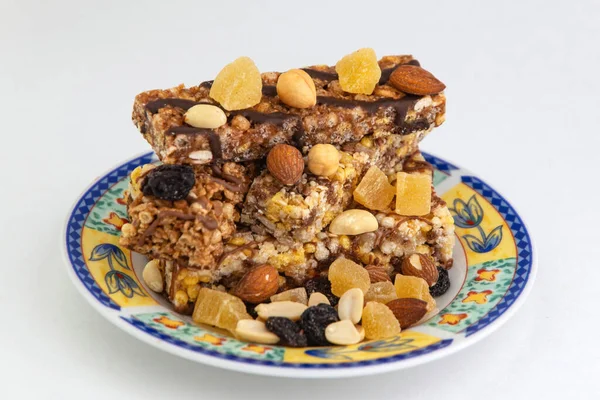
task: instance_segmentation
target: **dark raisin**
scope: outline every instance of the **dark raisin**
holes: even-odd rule
[[[141,189],[144,195],[149,195],[154,196],[160,199],[171,201],[185,199],[196,182],[193,168],[188,165],[174,165],[164,164],[153,169],[148,173],[142,182]]]
[[[331,284],[327,277],[318,277],[311,279],[305,283],[305,288],[309,297],[313,292],[319,292],[326,296],[332,306],[337,305],[339,298],[332,293],[331,288]]]
[[[245,303],[247,312],[251,317],[255,319],[258,318],[258,315],[255,309],[256,305],[255,304]]]
[[[446,293],[450,286],[449,274],[447,270],[443,268],[438,266],[438,280],[434,285],[430,287],[430,293],[433,297],[437,297],[441,296]]]
[[[325,304],[320,304],[308,308],[302,313],[300,324],[304,331],[310,345],[330,345],[325,336],[325,328],[332,323],[339,321],[338,312],[332,306]]]
[[[283,317],[269,317],[265,324],[267,329],[276,335],[281,339],[280,344],[283,345],[293,347],[307,347],[307,338],[302,331],[300,326],[290,319]]]

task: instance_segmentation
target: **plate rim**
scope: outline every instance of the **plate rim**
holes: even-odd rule
[[[176,345],[157,338],[139,329],[122,318],[120,312],[104,305],[90,293],[76,273],[69,255],[68,242],[69,225],[77,205],[82,199],[99,181],[133,160],[154,154],[146,151],[141,152],[118,163],[101,173],[88,185],[79,194],[68,209],[60,238],[63,258],[69,277],[77,289],[90,305],[109,321],[129,334],[147,344],[173,355],[203,364],[234,371],[266,376],[297,378],[335,378],[371,375],[401,370],[437,360],[455,353],[477,343],[499,329],[519,310],[530,294],[537,275],[538,263],[537,247],[532,236],[529,224],[525,222],[518,208],[504,195],[468,169],[446,158],[441,158],[434,154],[424,151],[427,154],[461,169],[493,189],[513,210],[520,220],[528,236],[531,249],[531,265],[528,277],[522,290],[511,305],[491,323],[460,340],[454,340],[451,344],[419,356],[372,365],[355,365],[350,368],[335,364],[317,364],[313,367],[297,368],[274,365],[262,365],[223,358],[184,349]]]

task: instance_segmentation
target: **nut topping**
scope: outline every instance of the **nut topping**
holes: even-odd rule
[[[415,253],[407,257],[405,257],[402,262],[401,269],[402,274],[421,278],[425,280],[429,286],[433,286],[438,281],[438,271],[435,265],[435,263],[432,257],[424,254]]]
[[[308,167],[311,173],[315,174],[315,175],[328,177],[336,173],[338,169],[341,156],[340,152],[331,144],[317,144],[310,149],[308,156]]]
[[[352,209],[343,212],[336,217],[331,223],[329,227],[329,231],[334,234],[341,235],[359,235],[363,233],[376,231],[379,225],[377,219],[369,211],[357,209]]]
[[[402,329],[408,328],[418,322],[427,312],[427,302],[419,299],[411,298],[402,298],[400,299],[392,300],[386,304],[391,311],[392,311],[399,322]]]
[[[289,106],[299,108],[308,108],[314,106],[316,103],[316,89],[312,78],[304,71],[300,69],[293,69],[279,75],[276,87],[277,93],[281,101]]]
[[[142,276],[147,286],[153,291],[159,293],[163,292],[164,286],[163,280],[161,272],[159,268],[159,260],[150,260],[145,266],[143,270]]]
[[[418,66],[404,64],[397,67],[390,76],[389,82],[392,86],[406,93],[418,95],[427,95],[436,94],[444,90],[446,86],[428,71]]]
[[[184,118],[185,122],[190,125],[197,128],[214,129],[224,125],[227,121],[227,117],[221,108],[208,104],[199,104],[192,107],[185,113]]]
[[[243,277],[234,288],[233,292],[236,296],[245,301],[254,304],[262,302],[268,299],[277,292],[279,285],[279,279],[278,271],[273,267],[267,264],[251,268]]]
[[[299,150],[292,146],[284,144],[278,144],[272,148],[267,157],[267,167],[270,173],[284,185],[291,185],[296,183],[301,177],[304,170],[304,161]]]

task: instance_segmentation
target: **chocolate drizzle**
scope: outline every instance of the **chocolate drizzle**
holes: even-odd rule
[[[185,213],[179,211],[173,210],[164,210],[159,212],[156,218],[140,236],[137,243],[138,246],[142,246],[144,243],[146,238],[154,233],[162,221],[164,219],[168,217],[174,217],[181,220],[188,221],[197,220],[202,223],[205,228],[210,230],[214,230],[218,228],[218,222],[214,218],[201,215],[196,215]]]
[[[325,82],[330,82],[338,79],[338,74],[334,72],[330,72],[317,70],[309,68],[302,68],[306,73],[314,79],[318,79]],[[381,77],[378,83],[381,85],[385,84],[389,79],[389,77],[398,65],[388,68],[382,69]],[[419,60],[413,59],[406,63],[412,65],[420,66]]]
[[[188,126],[172,127],[168,132],[174,134],[196,134],[204,136],[207,138],[213,157],[213,162],[218,159],[222,158],[222,153],[221,142],[219,136],[212,130],[208,129],[196,128]]]
[[[205,81],[201,83],[200,83],[199,87],[208,88],[206,89],[211,89],[214,81],[212,80],[208,81]]]
[[[350,100],[330,97],[318,96],[317,101],[318,104],[326,104],[346,108],[351,108],[360,107],[370,113],[374,113],[381,108],[393,107],[396,111],[395,124],[399,126],[403,125],[408,109],[417,101],[421,98],[419,96],[407,95],[399,99],[393,99],[387,98],[376,100],[372,102],[355,100]]]
[[[254,247],[255,246],[259,244],[256,242],[251,242],[244,245],[237,247],[236,248],[229,251],[223,252],[217,263],[217,268],[221,266],[222,262],[228,257],[235,254],[240,252],[248,248]]]
[[[210,230],[214,230],[218,228],[218,223],[215,218],[210,217],[202,215],[198,215],[197,214],[196,219],[201,222],[206,229]]]
[[[220,178],[216,177],[211,177],[211,178],[214,182],[219,184],[224,187],[224,188],[233,192],[245,192],[248,186],[243,183],[232,183]]]
[[[414,160],[407,160],[403,165],[402,171],[405,172],[428,171],[433,171],[433,167],[428,163],[426,161]]]
[[[390,67],[392,68],[387,68],[382,70],[380,79],[378,83],[380,85],[387,83],[391,74],[396,68],[397,67]]]
[[[339,74],[330,72],[317,70],[308,68],[303,68],[302,70],[306,72],[311,78],[321,80],[325,82],[330,82],[338,79],[338,75]]]
[[[215,164],[212,165],[212,170],[215,175],[227,181],[231,182],[235,184],[241,184],[243,183],[243,179],[238,177],[227,174],[224,173],[222,169],[221,165]]]
[[[277,96],[277,93],[276,86],[272,85],[263,85],[262,90],[262,94],[266,96],[273,97]]]
[[[187,111],[187,110],[195,105],[201,104],[195,101],[187,99],[175,98],[166,98],[164,99],[159,99],[148,102],[145,107],[149,111],[153,113],[157,113],[159,109],[169,106],[180,108]]]
[[[243,110],[231,111],[230,114],[231,117],[238,115],[241,115],[248,119],[254,123],[259,124],[265,124],[267,123],[280,126],[284,124],[286,121],[300,118],[297,116],[280,112],[268,113],[263,113],[247,109]]]

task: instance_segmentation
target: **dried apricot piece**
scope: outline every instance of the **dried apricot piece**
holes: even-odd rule
[[[387,176],[376,166],[371,166],[354,191],[353,195],[356,202],[371,210],[383,210],[387,209],[396,193],[396,189],[391,185],[389,183]]]
[[[350,260],[343,257],[340,257],[330,265],[328,273],[328,278],[331,283],[331,289],[333,294],[340,297],[347,291],[353,288],[360,288],[365,294],[368,290],[370,285],[370,280],[368,272],[361,266]]]
[[[234,334],[238,321],[244,319],[253,319],[247,312],[245,305],[242,300],[230,294],[206,288],[202,288],[199,292],[192,318],[194,322],[212,325],[223,329],[227,329]]]
[[[431,311],[436,306],[436,302],[429,292],[429,287],[427,283],[424,279],[417,277],[398,274],[396,276],[394,285],[396,290],[397,298],[414,298],[428,302],[427,303],[427,311]]]
[[[380,282],[372,283],[370,287],[365,296],[365,302],[373,301],[386,304],[387,303],[398,298],[394,284],[390,281],[384,281]]]
[[[363,48],[343,57],[336,65],[335,69],[339,77],[339,82],[342,89],[347,92],[351,93],[371,95],[381,76],[381,70],[378,64],[376,55],[374,50],[370,48]]]
[[[398,172],[396,182],[396,213],[407,216],[421,216],[429,214],[431,210],[432,184],[431,176],[426,174],[408,174],[404,172]]]
[[[401,330],[399,322],[392,311],[384,304],[376,302],[368,302],[363,310],[362,325],[365,331],[365,337],[368,339],[381,339],[391,337],[399,334]]]
[[[262,81],[260,73],[253,61],[247,57],[241,57],[227,65],[219,72],[212,85],[210,92],[210,97],[217,101],[227,110],[238,110],[252,107],[260,102],[262,95]]]

